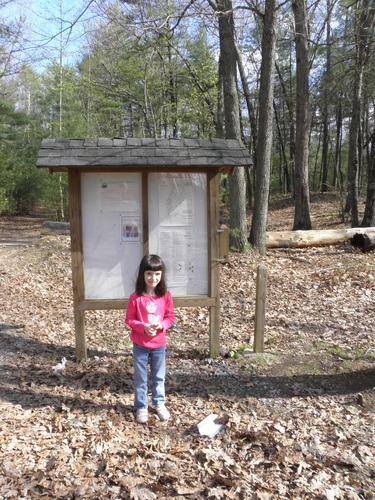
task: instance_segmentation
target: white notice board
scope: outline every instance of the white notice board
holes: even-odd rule
[[[81,177],[82,219],[83,259],[85,299],[115,299],[128,297],[134,290],[136,275],[139,263],[143,255],[142,214],[142,182],[140,173],[127,173],[83,173]]]
[[[149,245],[150,253],[155,253],[161,256],[166,263],[168,287],[175,296],[196,295],[208,295],[208,245],[207,222],[207,174],[193,173],[151,173],[149,177],[148,189],[149,193]]]

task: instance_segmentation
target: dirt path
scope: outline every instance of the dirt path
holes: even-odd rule
[[[19,246],[31,244],[34,241],[39,238],[41,233],[42,219],[29,217],[12,217],[0,216],[0,246]]]

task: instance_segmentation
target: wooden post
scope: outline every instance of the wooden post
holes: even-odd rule
[[[211,357],[217,357],[220,352],[220,299],[219,288],[220,284],[219,265],[219,235],[218,231],[219,219],[219,174],[208,173],[207,175],[208,187],[208,215],[209,267],[209,296],[215,299],[215,304],[209,307],[209,327],[210,331],[209,350]]]
[[[87,360],[87,352],[85,334],[85,324],[84,311],[79,307],[84,299],[84,285],[83,266],[82,243],[81,214],[81,179],[79,169],[70,169],[68,174],[69,180],[69,200],[70,220],[71,242],[72,275],[73,289],[73,301],[76,347],[76,354],[78,362]]]
[[[254,342],[254,351],[257,353],[264,352],[264,338],[265,316],[266,295],[267,277],[267,268],[263,264],[259,265],[257,270],[256,291],[256,300],[255,319]]]
[[[218,229],[219,245],[219,258],[223,260],[223,262],[229,261],[228,260],[229,254],[229,228],[226,226],[222,224],[220,228]]]

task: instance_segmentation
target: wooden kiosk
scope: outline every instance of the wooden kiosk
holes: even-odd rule
[[[223,233],[219,230],[219,177],[221,172],[231,172],[235,166],[251,165],[250,156],[246,148],[236,140],[224,140],[128,138],[64,139],[43,139],[36,166],[49,168],[53,172],[68,172],[69,184],[72,273],[75,329],[77,359],[81,361],[87,358],[84,322],[84,311],[102,309],[125,309],[128,297],[133,290],[137,269],[142,256],[147,253],[159,254],[165,261],[168,273],[168,287],[172,290],[176,307],[203,306],[209,307],[210,329],[209,349],[211,357],[219,354],[220,309],[219,286],[220,239]]]

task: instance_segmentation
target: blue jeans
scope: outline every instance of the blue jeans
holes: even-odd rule
[[[148,348],[133,344],[134,383],[134,405],[135,409],[148,408],[148,364],[150,361],[151,369],[152,391],[152,401],[154,406],[164,404],[165,400],[165,376],[166,366],[165,359],[166,345],[156,348]]]

